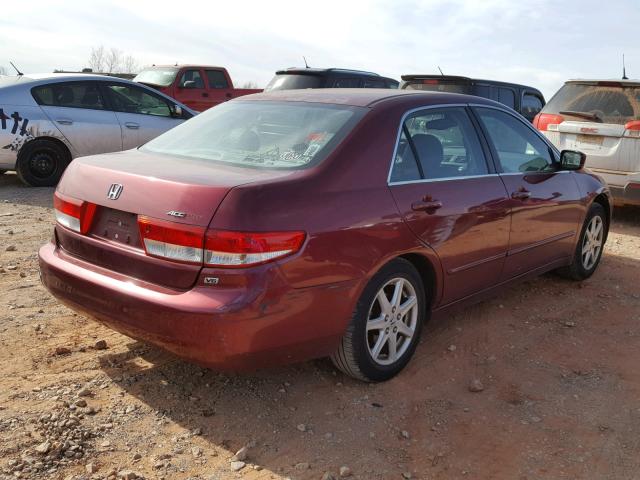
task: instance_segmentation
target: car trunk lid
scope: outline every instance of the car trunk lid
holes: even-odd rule
[[[151,257],[146,255],[137,220],[140,216],[172,223],[185,228],[198,227],[205,230],[225,196],[235,186],[283,176],[292,173],[280,170],[263,170],[222,165],[191,159],[143,152],[135,150],[78,159],[71,163],[58,187],[56,194],[63,197],[87,202],[96,206],[88,231],[82,235],[65,228],[57,228],[59,245],[68,252],[88,262],[137,279],[179,289],[187,289],[195,283],[202,265],[183,263]]]

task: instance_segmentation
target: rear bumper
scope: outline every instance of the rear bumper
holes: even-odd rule
[[[627,205],[640,206],[640,179],[638,179],[637,183],[627,183],[627,185],[623,187],[611,185],[609,186],[613,196],[615,203],[619,205]]]
[[[140,282],[75,258],[51,242],[39,249],[39,261],[42,281],[46,288],[63,303],[128,336],[152,343],[195,363],[221,370],[248,370],[270,365],[295,362],[329,355],[334,351],[345,329],[355,302],[357,282],[350,282],[304,289],[289,288],[278,267],[269,269],[267,281],[257,288],[198,285],[187,291],[178,291]]]

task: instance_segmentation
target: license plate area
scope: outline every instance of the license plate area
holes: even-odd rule
[[[604,136],[598,135],[577,134],[577,143],[581,143],[586,144],[602,146],[604,140]]]
[[[142,248],[137,221],[137,215],[131,213],[105,207],[99,207],[95,215],[91,231],[92,235],[106,240],[136,248]]]

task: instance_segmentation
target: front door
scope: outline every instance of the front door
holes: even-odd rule
[[[177,125],[184,119],[172,117],[171,106],[167,100],[141,87],[123,83],[105,84],[105,92],[120,124],[122,135],[122,144],[124,150],[135,148],[145,143]]]
[[[439,304],[444,305],[496,284],[499,280],[508,247],[510,222],[509,201],[503,183],[487,161],[484,149],[467,111],[464,107],[427,108],[409,116],[404,123],[395,156],[389,184],[393,196],[407,224],[420,239],[435,250],[440,260],[444,275],[444,288]]]
[[[570,257],[573,253],[582,208],[580,204],[581,196],[572,172],[557,170],[558,164],[552,149],[534,128],[514,115],[498,108],[474,108],[487,136],[494,156],[497,160],[501,169],[500,176],[511,198],[512,210],[512,220],[509,250],[503,274],[504,281],[558,259]]]
[[[63,82],[44,85],[34,88],[33,94],[43,111],[69,142],[77,154],[81,156],[119,151],[123,148],[119,123],[114,113],[106,109],[105,102],[96,82],[86,81],[84,82]]]
[[[202,70],[193,68],[195,69],[187,69],[182,72],[178,81],[177,88],[176,97],[180,102],[197,111],[203,111],[211,106],[209,97],[210,93],[206,86],[202,74]]]

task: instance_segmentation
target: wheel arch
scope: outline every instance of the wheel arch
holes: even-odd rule
[[[437,299],[439,294],[438,281],[435,268],[431,261],[426,256],[416,252],[412,252],[401,255],[395,258],[401,258],[411,263],[418,272],[419,273],[424,285],[427,304],[427,311],[430,311]]]
[[[51,136],[39,136],[35,137],[22,145],[17,155],[16,163],[21,160],[25,147],[35,141],[49,141],[58,145],[63,148],[67,155],[67,159],[69,163],[73,159],[73,155],[70,146],[63,141],[58,138]]]
[[[605,231],[605,242],[608,237],[608,234],[611,222],[611,201],[605,193],[599,193],[594,199],[592,203],[597,203],[601,205],[605,211],[606,221],[607,223]]]

